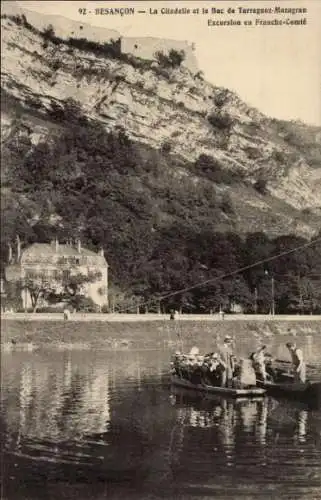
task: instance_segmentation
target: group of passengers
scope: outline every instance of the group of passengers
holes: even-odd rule
[[[277,377],[277,372],[273,366],[273,358],[266,350],[266,345],[260,347],[249,356],[249,359],[240,359],[239,362],[233,352],[232,345],[233,340],[230,336],[226,336],[223,345],[219,346],[217,351],[201,355],[197,347],[193,347],[187,356],[177,351],[172,362],[172,373],[195,384],[206,384],[214,386],[229,387],[237,388],[255,386],[257,379],[264,381],[275,381]],[[303,360],[302,351],[293,343],[286,344],[291,355],[294,379],[296,381],[305,382],[305,364]]]

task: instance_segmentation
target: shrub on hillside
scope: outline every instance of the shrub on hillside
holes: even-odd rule
[[[240,174],[232,172],[224,167],[218,160],[206,154],[201,154],[194,164],[194,168],[198,174],[206,177],[210,180],[216,183],[221,184],[231,184],[236,181],[240,179]]]
[[[227,113],[224,113],[221,112],[217,113],[211,113],[207,118],[210,124],[215,128],[224,131],[230,131],[234,123],[234,122],[231,116]]]
[[[171,49],[168,56],[172,67],[176,67],[180,66],[185,59],[186,56],[184,51],[182,50],[178,51],[174,49]]]
[[[159,65],[160,66],[166,68],[172,68],[179,67],[184,60],[185,58],[185,53],[183,50],[179,51],[175,50],[176,49],[171,49],[168,54],[166,54],[162,51],[158,51],[155,53],[155,57]]]
[[[219,208],[226,214],[230,214],[234,213],[234,210],[232,202],[230,196],[229,197],[228,193],[224,193],[221,200],[219,204]]]
[[[61,38],[55,35],[55,32],[53,27],[50,23],[42,32],[36,32],[39,34],[43,37],[45,41],[43,45],[44,48],[47,48],[48,44],[49,41],[53,43],[55,45],[59,45],[65,43],[65,41]],[[28,29],[30,29],[29,27],[25,25]],[[30,25],[31,29],[32,31],[32,25]]]
[[[250,160],[255,160],[259,159],[262,155],[262,153],[259,148],[256,148],[249,146],[245,147],[244,146],[244,150]]]
[[[63,122],[71,124],[85,125],[88,121],[87,117],[82,113],[81,107],[79,103],[73,99],[69,98],[61,104],[54,102],[51,103],[51,110],[48,111],[48,113],[54,121],[63,123]]]
[[[49,63],[49,67],[54,71],[58,71],[62,66],[62,61],[58,60],[60,59],[56,59],[54,60]]]
[[[204,81],[204,75],[203,71],[199,71],[194,75],[194,79],[198,79],[202,81]]]
[[[165,141],[161,146],[161,152],[165,154],[169,154],[171,152],[172,146],[170,142],[169,141]]]
[[[278,163],[283,163],[285,162],[285,158],[284,154],[280,151],[273,151],[272,155],[272,159]]]
[[[43,37],[46,39],[51,39],[55,36],[55,32],[52,24],[49,24],[42,32]]]
[[[228,99],[228,95],[229,91],[227,90],[223,90],[219,92],[221,93],[216,94],[213,99],[214,101],[215,106],[219,108],[220,109],[227,103]]]
[[[84,51],[95,53],[97,55],[101,55],[106,56],[112,58],[120,58],[121,54],[121,47],[120,38],[115,40],[111,39],[110,42],[105,42],[104,44],[97,42],[88,40],[87,38],[75,38],[71,37],[67,40],[67,44],[71,47],[75,48],[79,50]]]
[[[39,109],[42,107],[42,103],[40,98],[38,96],[32,97],[30,96],[26,98],[25,103],[27,107],[30,107],[35,109]]]
[[[259,193],[263,195],[267,194],[267,182],[266,180],[261,178],[262,179],[259,179],[255,182],[254,187]]]

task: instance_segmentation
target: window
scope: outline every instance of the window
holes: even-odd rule
[[[63,270],[63,278],[64,280],[68,280],[70,277],[70,270]]]
[[[28,279],[32,280],[37,278],[37,274],[32,270],[26,270],[25,277]]]
[[[55,269],[53,272],[53,276],[55,280],[59,280],[61,277],[61,272],[60,274],[59,270]]]

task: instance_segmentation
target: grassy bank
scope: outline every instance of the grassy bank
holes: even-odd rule
[[[200,321],[124,321],[110,322],[92,321],[88,322],[76,321],[68,321],[10,320],[2,319],[1,324],[2,329],[1,343],[8,349],[16,349],[20,347],[29,345],[29,349],[45,347],[68,348],[126,348],[130,347],[139,348],[156,348],[170,346],[174,348],[183,341],[184,348],[196,343],[203,345],[208,345],[217,340],[221,340],[226,334],[234,337],[237,343],[244,339],[254,345],[259,341],[267,342],[279,336],[281,343],[285,342],[285,337],[294,337],[298,338],[312,336],[318,339],[321,333],[321,321],[309,320],[287,320],[277,321],[248,320],[218,321],[213,322],[198,320]]]

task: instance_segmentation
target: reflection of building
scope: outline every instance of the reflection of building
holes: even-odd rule
[[[3,299],[5,299],[6,295],[4,280],[3,278],[0,278],[0,290],[1,306],[1,310],[3,310]]]
[[[28,410],[31,406],[32,401],[33,381],[32,367],[28,363],[22,367],[21,376],[20,388],[19,395],[19,427],[17,441],[17,447],[19,448],[21,443],[21,439],[28,431],[28,427],[30,423],[27,418]]]
[[[108,428],[111,416],[110,411],[110,397],[109,378],[104,367],[98,368],[91,373],[90,367],[81,372],[81,377],[72,365],[70,359],[65,359],[63,364],[55,365],[33,362],[24,363],[20,373],[20,378],[17,387],[19,398],[18,406],[19,412],[12,411],[12,402],[9,408],[8,426],[12,435],[17,435],[17,448],[21,445],[24,439],[48,439],[48,443],[52,442],[56,443],[69,440],[76,437],[104,433]]]
[[[94,301],[94,303],[100,306],[108,304],[108,265],[102,249],[98,254],[82,246],[79,239],[75,245],[71,243],[65,244],[60,244],[57,239],[50,244],[42,243],[35,243],[28,247],[22,251],[19,238],[17,238],[17,242],[15,255],[13,255],[12,248],[9,246],[9,261],[6,270],[6,277],[7,281],[18,281],[19,279],[46,280],[52,285],[58,286],[72,275],[82,275],[89,276],[91,273],[96,278],[84,287],[83,293]],[[24,307],[31,307],[31,301],[29,292],[25,290],[22,297]]]

